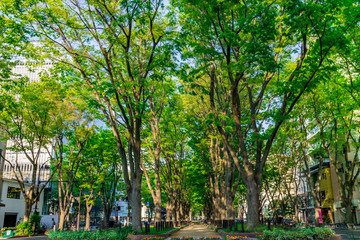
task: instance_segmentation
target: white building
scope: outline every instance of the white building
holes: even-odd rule
[[[37,172],[36,181],[44,181],[49,179],[50,173],[50,160],[51,149],[43,149],[35,150],[34,153],[40,152],[39,156],[36,161],[39,166],[37,169],[33,169],[33,165],[22,151],[18,152],[10,149],[4,149],[6,148],[14,146],[15,142],[9,139],[6,143],[0,141],[0,155],[2,155],[0,163],[0,228],[8,226],[15,226],[16,222],[21,222],[25,213],[25,200],[16,180],[15,174],[19,175],[20,170],[26,187],[31,182],[31,178],[33,171]],[[33,63],[29,63],[22,59],[21,58],[17,65],[11,71],[18,76],[25,76],[29,78],[30,82],[39,81],[39,77],[42,72],[48,72],[52,66],[51,62],[46,62],[40,66]],[[44,193],[43,191],[37,204],[37,211],[41,213],[43,208]]]
[[[15,74],[23,76],[27,76],[29,78],[30,82],[37,81],[39,81],[39,77],[42,72],[48,72],[52,66],[52,63],[48,61],[47,61],[39,66],[34,64],[31,64],[31,62],[27,62],[24,60],[17,62],[17,65],[12,68],[12,72]]]
[[[16,180],[3,179],[2,184],[2,191],[1,196],[2,202],[6,206],[0,208],[0,228],[7,227],[14,227],[17,223],[22,221],[25,213],[25,200],[23,195]],[[37,211],[40,211],[43,207],[44,192],[41,193],[40,199],[37,205]],[[29,186],[29,184],[25,184],[25,188]],[[33,211],[35,211],[35,206],[33,206]]]
[[[18,152],[8,149],[7,148],[5,158],[6,160],[4,164],[3,171],[3,177],[10,179],[16,179],[14,174],[13,169],[17,172],[21,171],[24,181],[31,181],[33,169],[33,164],[29,160],[26,155],[23,151]],[[25,76],[29,78],[30,82],[39,81],[41,73],[48,72],[52,66],[52,62],[46,61],[40,65],[27,61],[24,59],[20,59],[17,64],[17,65],[12,68],[12,72],[18,76]],[[38,159],[33,156],[33,160],[38,164],[38,168],[35,170],[41,175],[36,177],[37,180],[44,181],[48,180],[50,173],[50,158],[51,148],[49,145],[49,153],[45,148],[39,149],[34,149],[34,153],[36,154],[40,152]],[[15,142],[9,139],[6,144],[8,148],[15,146]],[[31,152],[29,151],[26,153],[31,157]]]
[[[117,215],[120,221],[126,220],[125,219],[128,215],[128,202],[126,201],[117,201],[117,208],[114,207],[113,211],[112,211],[110,216],[110,220],[115,220],[116,218]],[[148,208],[142,202],[141,215],[142,220],[148,220]],[[131,209],[130,211],[130,217],[131,215]]]
[[[32,156],[31,151],[23,152],[24,151],[17,152],[7,149],[4,157],[6,160],[3,167],[3,177],[9,179],[16,179],[15,174],[19,177],[21,172],[22,177],[24,181],[31,182],[33,170],[33,165],[26,155]],[[36,181],[45,181],[49,179],[50,173],[50,153],[44,148],[39,149],[35,149],[34,152],[36,154],[40,152],[37,159],[32,159],[32,161],[36,162],[38,166],[36,170],[37,175],[36,176]],[[15,143],[12,141],[7,141],[7,147],[11,147]],[[51,146],[49,146],[49,151],[51,151]],[[13,167],[16,169],[14,174]]]
[[[128,202],[126,201],[117,201],[117,208],[114,207],[114,209],[111,213],[110,218],[111,220],[115,220],[116,216],[121,220],[125,219],[128,215]]]

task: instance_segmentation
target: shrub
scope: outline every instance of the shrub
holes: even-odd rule
[[[39,233],[41,230],[41,224],[40,226],[41,219],[42,217],[36,213],[33,213],[30,217],[30,223],[35,233]]]
[[[78,231],[80,232],[74,231],[73,232],[67,231],[49,231],[48,239],[59,240],[112,240],[126,240],[128,234],[133,232],[131,228],[129,227],[123,227],[120,232],[118,229],[114,230],[101,230],[90,232],[92,231]]]
[[[326,239],[331,238],[335,234],[331,229],[325,228],[309,228],[293,230],[289,230],[277,229],[276,228],[271,231],[264,231],[263,240],[307,240]]]
[[[330,216],[331,215],[328,215],[325,220],[326,225],[327,224],[331,224],[332,222]]]
[[[16,235],[25,235],[30,236],[34,235],[34,232],[33,232],[31,224],[27,221],[25,221],[21,223],[16,226]]]

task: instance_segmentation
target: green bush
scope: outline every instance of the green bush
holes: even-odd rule
[[[41,231],[41,227],[40,222],[41,224],[41,219],[42,217],[36,213],[33,213],[30,217],[30,223],[35,233],[37,233]]]
[[[247,232],[263,232],[263,231],[268,229],[268,226],[266,225],[261,224],[257,227],[249,229],[247,229],[247,225],[245,222],[244,227],[244,231]],[[237,232],[241,229],[242,229],[241,223],[237,223],[237,227],[238,231],[235,231],[233,226],[231,232],[229,228],[222,228],[221,230],[228,233]],[[281,226],[275,226],[278,228]]]
[[[30,236],[34,235],[34,233],[32,229],[32,225],[27,221],[25,221],[21,223],[16,226],[16,235],[25,235]]]
[[[331,229],[327,228],[309,228],[292,230],[276,229],[276,228],[271,231],[264,231],[263,240],[307,240],[326,239],[331,238],[335,234]]]
[[[326,225],[327,224],[331,224],[331,222],[332,224],[331,219],[329,214],[325,220]]]
[[[129,227],[123,227],[120,232],[118,229],[114,230],[109,230],[87,231],[78,231],[80,232],[75,231],[71,232],[72,231],[49,231],[48,239],[59,240],[126,240],[128,234],[133,232],[131,228]]]

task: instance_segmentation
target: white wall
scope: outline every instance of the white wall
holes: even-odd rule
[[[2,201],[5,205],[5,207],[0,207],[0,228],[2,228],[4,224],[5,213],[16,213],[17,217],[16,221],[18,222],[18,221],[22,222],[25,212],[25,202],[22,192],[20,195],[20,199],[8,198],[7,197],[8,186],[20,188],[17,182],[16,181],[4,179],[3,184],[2,193],[1,197]],[[41,213],[43,206],[44,193],[42,192],[40,199],[37,206],[37,211]]]
[[[120,206],[120,209],[117,214],[118,214],[118,217],[127,217],[128,215],[128,202],[124,201],[118,201],[117,204],[117,206]],[[115,217],[116,216],[116,212],[114,209],[111,214],[111,217]]]

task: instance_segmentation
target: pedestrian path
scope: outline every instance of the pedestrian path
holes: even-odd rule
[[[211,237],[216,237],[220,238],[220,235],[216,232],[210,229],[204,225],[200,224],[193,224],[183,228],[176,232],[171,235],[170,238],[174,238],[191,237],[195,238],[204,237],[202,238]]]

